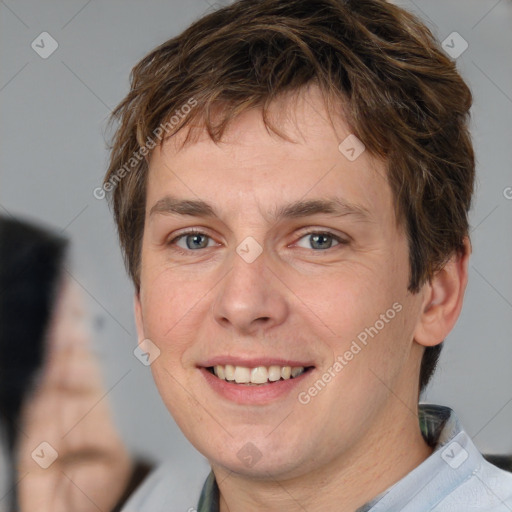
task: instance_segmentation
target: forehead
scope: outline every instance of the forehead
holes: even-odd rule
[[[239,207],[255,203],[267,214],[275,213],[286,204],[302,199],[339,198],[367,212],[375,211],[382,215],[391,208],[391,194],[386,178],[385,163],[369,154],[353,135],[340,110],[329,117],[318,89],[311,88],[302,94],[282,99],[272,104],[268,111],[271,121],[288,139],[283,138],[269,130],[263,122],[261,111],[257,109],[245,111],[231,122],[219,143],[214,143],[203,126],[194,127],[190,140],[183,144],[188,134],[186,127],[154,150],[150,160],[147,209],[148,213],[165,195],[171,193],[173,197],[200,200],[209,204],[217,204],[219,209],[233,207],[239,215]],[[357,158],[349,158],[355,154]]]

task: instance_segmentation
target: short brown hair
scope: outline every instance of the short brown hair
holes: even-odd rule
[[[213,140],[218,142],[231,120],[247,109],[260,107],[266,126],[277,132],[266,116],[269,104],[282,93],[297,91],[312,83],[320,87],[328,107],[342,104],[348,126],[372,154],[386,160],[389,181],[395,202],[397,225],[403,226],[408,239],[410,266],[409,291],[414,293],[441,268],[455,252],[463,251],[463,240],[468,234],[468,218],[474,183],[474,155],[468,127],[471,92],[428,28],[411,14],[383,0],[240,0],[201,18],[182,33],[153,50],[132,69],[131,90],[111,115],[119,124],[112,142],[110,163],[103,186],[109,195],[127,268],[137,290],[140,286],[141,247],[144,225],[148,158],[140,158],[141,147],[147,149],[156,136],[158,142],[165,126],[165,139],[196,120],[205,127]],[[423,391],[435,369],[443,343],[424,350],[418,387]],[[183,106],[192,102],[195,106],[184,115]]]

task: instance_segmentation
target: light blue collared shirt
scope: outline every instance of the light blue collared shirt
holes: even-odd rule
[[[459,422],[455,414],[450,408],[429,404],[419,404],[419,418],[421,431],[427,443],[434,448],[434,452],[423,462],[403,478],[355,512],[512,512],[512,474],[498,468],[485,460]],[[212,471],[204,482],[204,468],[197,475],[185,477],[165,463],[151,475],[135,493],[124,508],[122,512],[219,512],[219,490]],[[203,483],[198,505],[193,496],[197,493],[199,477]]]

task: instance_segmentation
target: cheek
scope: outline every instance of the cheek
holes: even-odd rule
[[[378,320],[380,314],[391,308],[398,295],[397,291],[382,281],[379,275],[369,269],[353,266],[352,268],[320,277],[299,279],[293,289],[296,295],[306,307],[307,314],[326,330],[330,337],[338,335],[343,340],[355,336]]]
[[[151,371],[156,385],[168,409],[176,420],[181,423],[180,414],[189,415],[189,411],[194,410],[194,402],[186,391],[192,387],[190,381],[192,370],[185,367],[183,363],[187,351],[193,344],[194,333],[197,331],[198,319],[196,310],[199,294],[192,283],[179,283],[175,280],[170,280],[163,272],[153,279],[144,298],[143,307],[145,335],[159,347],[161,353],[151,366]]]
[[[354,266],[349,272],[334,274],[327,278],[307,283],[296,292],[308,308],[302,308],[307,317],[316,330],[319,339],[324,341],[333,360],[339,356],[343,357],[344,365],[343,374],[350,374],[352,383],[359,378],[374,379],[371,369],[378,375],[389,376],[394,375],[407,356],[411,328],[407,320],[407,304],[411,301],[407,294],[406,285],[399,273],[392,273],[390,268],[371,269]]]
[[[197,331],[199,319],[204,316],[201,312],[205,302],[201,299],[205,294],[202,284],[196,281],[181,281],[177,279],[171,279],[168,272],[162,272],[151,280],[145,281],[150,284],[147,286],[143,295],[142,305],[145,335],[160,347],[162,359],[171,362],[173,367],[181,359],[181,355],[186,348],[190,344],[191,334]]]

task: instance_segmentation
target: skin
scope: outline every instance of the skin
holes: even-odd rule
[[[384,164],[365,151],[351,163],[337,148],[351,132],[340,113],[331,126],[318,90],[312,86],[292,100],[286,97],[274,103],[270,113],[293,143],[266,131],[258,110],[243,113],[230,126],[222,142],[216,146],[204,132],[180,149],[181,131],[151,154],[141,266],[141,286],[135,297],[135,313],[139,339],[150,339],[161,351],[151,367],[156,384],[169,411],[192,444],[211,462],[221,493],[221,512],[329,510],[352,512],[406,475],[432,453],[422,438],[417,417],[419,367],[424,348],[440,343],[452,328],[460,312],[466,284],[470,245],[466,240],[466,254],[454,256],[440,272],[415,295],[408,292],[409,272],[408,249],[404,232],[397,225]],[[314,368],[291,393],[265,404],[245,405],[221,397],[207,384],[198,366],[209,358],[222,355],[279,357],[312,362]],[[334,194],[369,211],[366,222],[353,216],[316,215],[302,218],[275,220],[270,214],[275,208],[299,199],[331,198]],[[307,391],[366,328],[373,325],[396,302],[403,308],[306,406],[298,401],[297,392]],[[165,196],[209,202],[219,213],[219,219],[149,212]],[[236,254],[237,245],[251,235],[264,250],[251,264]],[[262,457],[251,468],[236,453],[250,441]],[[306,233],[312,230],[327,232],[349,242],[343,245],[330,237],[320,249]],[[207,248],[197,248],[185,237],[175,240],[189,228],[197,228],[208,237],[200,240]]]

